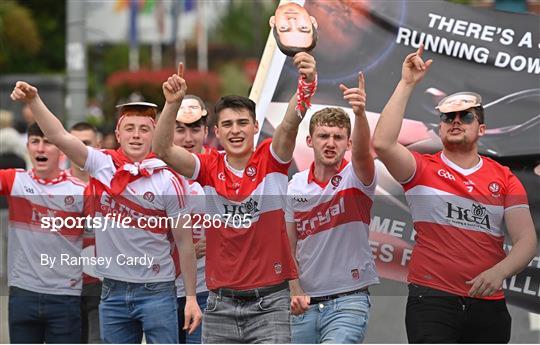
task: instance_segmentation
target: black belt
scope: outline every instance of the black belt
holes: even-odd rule
[[[242,300],[255,300],[283,290],[288,289],[289,285],[287,281],[280,283],[280,284],[247,290],[238,290],[226,288],[222,288],[210,290],[219,296],[231,298]]]
[[[310,305],[316,304],[336,299],[342,297],[353,295],[362,294],[368,294],[369,296],[369,291],[368,287],[365,287],[360,289],[341,293],[331,295],[316,297],[311,297],[310,300]]]

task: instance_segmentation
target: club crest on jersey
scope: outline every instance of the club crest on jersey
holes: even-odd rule
[[[359,280],[360,278],[360,274],[358,269],[352,269],[351,272],[351,276],[353,280]]]
[[[67,196],[64,198],[64,202],[66,206],[72,205],[73,204],[75,200],[74,197],[70,195],[71,196]]]
[[[498,193],[500,190],[500,185],[496,182],[491,182],[488,187],[491,192],[494,193]]]
[[[332,177],[330,183],[331,181],[332,186],[334,186],[334,188],[337,188],[339,185],[342,179],[343,178],[339,175],[336,175]]]
[[[256,175],[257,171],[256,167],[251,165],[247,167],[245,171],[247,176],[250,177],[254,177]]]
[[[160,265],[158,264],[153,264],[152,267],[152,271],[157,275],[160,271]]]
[[[282,272],[282,266],[280,262],[276,262],[275,264],[274,262],[274,270],[276,274],[281,274]]]
[[[147,201],[149,202],[153,202],[155,198],[155,196],[152,192],[148,191],[149,192],[144,193],[143,198]]]

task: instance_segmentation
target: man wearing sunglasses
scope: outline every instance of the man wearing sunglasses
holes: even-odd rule
[[[480,95],[470,92],[460,92],[444,98],[438,105],[441,120],[439,132],[443,145],[443,151],[433,154],[422,154],[410,151],[397,141],[407,102],[416,84],[420,82],[432,64],[432,60],[422,61],[423,45],[418,50],[406,57],[402,67],[402,77],[381,115],[374,134],[373,144],[379,158],[386,166],[393,177],[403,185],[416,232],[416,243],[409,265],[409,294],[406,311],[406,328],[409,342],[450,343],[506,343],[510,340],[511,318],[506,307],[502,286],[503,280],[520,272],[535,255],[537,240],[525,190],[520,182],[507,168],[486,157],[479,156],[477,142],[485,134],[484,114]],[[503,219],[513,245],[508,255],[503,251],[504,240]]]

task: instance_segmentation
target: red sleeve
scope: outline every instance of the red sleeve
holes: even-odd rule
[[[199,160],[199,167],[197,176],[194,177],[194,180],[198,182],[202,186],[211,185],[211,175],[210,175],[212,171],[216,171],[217,167],[216,163],[220,157],[220,153],[216,150],[212,150],[207,153],[201,154],[196,154],[196,156]]]
[[[528,201],[527,196],[525,189],[522,184],[516,176],[511,172],[509,168],[505,167],[506,172],[507,176],[507,181],[505,197],[504,204],[504,208],[507,209],[514,206],[523,205],[528,205]]]
[[[0,195],[10,195],[15,178],[17,169],[3,169],[1,170],[0,171]]]
[[[405,191],[419,184],[426,166],[427,157],[424,155],[417,152],[412,151],[411,154],[412,153],[416,163],[416,168],[414,173],[411,178],[407,181],[401,183]]]

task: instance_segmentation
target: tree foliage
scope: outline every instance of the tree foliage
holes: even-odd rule
[[[66,15],[66,0],[0,0],[0,70],[9,73],[58,73],[65,71]]]

